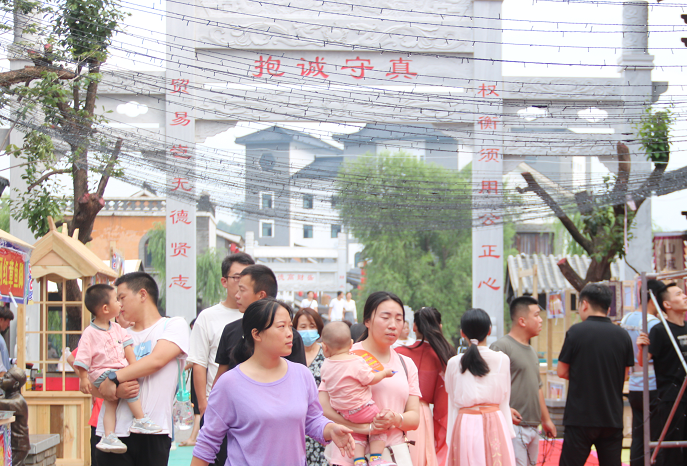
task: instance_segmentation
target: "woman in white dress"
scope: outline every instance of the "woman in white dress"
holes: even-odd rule
[[[510,362],[508,356],[503,353],[490,350],[486,345],[487,336],[491,333],[491,321],[489,316],[483,309],[471,309],[466,311],[461,320],[461,335],[470,341],[470,345],[466,352],[449,359],[446,371],[446,387],[449,399],[448,444],[449,450],[447,466],[515,466],[512,443],[511,439],[515,437],[509,404],[511,386],[510,375]]]

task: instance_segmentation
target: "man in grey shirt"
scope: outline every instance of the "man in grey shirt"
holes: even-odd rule
[[[504,352],[510,357],[511,387],[510,406],[516,435],[513,439],[514,454],[517,466],[536,466],[538,457],[539,439],[537,427],[541,422],[544,433],[551,438],[556,436],[556,429],[550,418],[544,399],[539,369],[539,360],[535,351],[529,344],[530,339],[540,334],[542,327],[542,320],[537,299],[525,296],[514,299],[510,305],[512,328],[508,334],[491,345],[492,350]]]

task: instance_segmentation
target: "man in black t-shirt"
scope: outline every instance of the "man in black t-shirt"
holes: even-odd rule
[[[659,401],[656,414],[659,418],[661,430],[665,424],[685,378],[685,371],[668,335],[664,325],[660,324],[653,327],[648,337],[643,332],[637,339],[638,346],[649,345],[649,359],[653,360]],[[687,297],[684,293],[674,282],[667,285],[655,294],[660,307],[665,312],[668,326],[680,348],[683,357],[687,358],[687,326],[685,326],[685,313],[687,309]],[[687,440],[687,417],[687,396],[683,396],[664,440]],[[657,459],[656,465],[660,466],[687,465],[687,452],[682,448],[660,449]],[[642,364],[641,349],[637,360]]]
[[[612,299],[612,291],[606,286],[598,284],[587,284],[579,294],[579,315],[583,322],[572,326],[568,331],[558,359],[557,374],[562,378],[570,380],[563,421],[565,428],[563,445],[560,460],[560,466],[584,466],[592,447],[596,446],[600,466],[620,466],[623,434],[623,407],[622,390],[628,367],[634,366],[634,355],[632,342],[627,332],[612,323],[607,315]]]

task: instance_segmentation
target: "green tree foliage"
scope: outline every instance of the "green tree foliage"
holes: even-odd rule
[[[434,306],[442,312],[445,333],[453,337],[457,334],[460,316],[471,305],[471,230],[465,228],[465,209],[456,209],[456,202],[470,202],[469,183],[470,173],[449,170],[420,161],[415,157],[403,153],[374,155],[365,155],[346,165],[338,177],[336,205],[345,225],[364,246],[366,281],[357,298],[362,303],[371,292],[383,290],[395,293],[411,308],[418,309],[423,306]],[[432,225],[437,219],[441,215],[441,224],[448,226],[452,224],[456,227],[433,231]],[[366,176],[375,179],[375,190],[370,190],[365,184]],[[418,228],[415,220],[424,216],[426,228]],[[413,192],[412,199],[408,198],[408,191]]]
[[[196,258],[198,297],[202,299],[203,308],[216,304],[226,298],[226,292],[221,283],[221,264],[224,257],[223,253],[213,248],[208,248]],[[148,250],[151,255],[153,268],[160,283],[165,283],[166,253],[166,231],[164,225],[156,222],[153,228],[148,231]],[[165,308],[166,300],[165,287],[160,288],[159,307]]]
[[[9,198],[8,196],[3,196],[0,200],[0,230],[7,232],[9,232],[10,219]]]
[[[28,23],[25,29],[35,32],[37,42],[20,44],[19,49],[35,66],[0,74],[3,84],[1,96],[5,103],[12,103],[17,110],[11,119],[26,133],[22,147],[8,146],[7,150],[24,162],[26,170],[22,177],[28,186],[26,190],[17,192],[18,202],[12,206],[12,215],[19,220],[26,220],[34,234],[41,236],[48,232],[47,216],[59,217],[69,203],[73,206],[74,215],[69,224],[69,235],[79,229],[79,241],[90,242],[94,219],[103,206],[102,196],[110,176],[120,174],[117,161],[122,142],[108,141],[98,135],[97,126],[108,122],[103,114],[96,111],[98,86],[102,78],[100,67],[108,58],[107,49],[120,22],[124,17],[117,0],[49,0],[42,2],[23,1],[17,2],[17,10],[51,25],[47,27]],[[60,175],[70,175],[73,195],[66,198],[57,195],[68,187],[60,182]],[[7,9],[10,2],[2,0],[2,5]],[[93,175],[100,175],[99,183],[93,179]]]

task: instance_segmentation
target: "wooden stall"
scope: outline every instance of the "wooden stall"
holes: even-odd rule
[[[57,465],[90,465],[90,429],[88,422],[91,412],[91,396],[80,393],[78,377],[65,361],[71,349],[76,348],[83,330],[90,322],[90,314],[83,304],[83,293],[88,286],[97,283],[107,283],[118,275],[82,243],[77,239],[78,231],[71,237],[67,235],[67,225],[59,232],[49,217],[50,231],[35,243],[31,259],[31,271],[40,291],[40,298],[33,302],[39,306],[39,325],[26,330],[26,313],[18,313],[18,365],[22,367],[33,366],[23,394],[29,406],[29,429],[31,434],[60,434],[61,441],[57,448]]]

